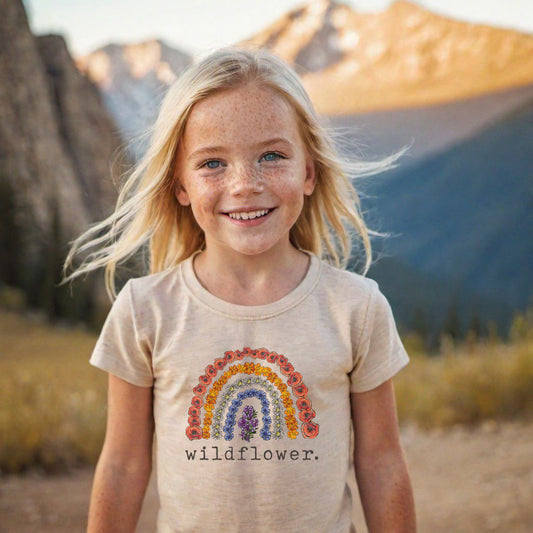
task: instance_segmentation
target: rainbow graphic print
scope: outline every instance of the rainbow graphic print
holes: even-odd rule
[[[190,440],[205,439],[219,439],[230,441],[237,437],[249,442],[258,437],[266,441],[286,437],[296,439],[300,433],[305,438],[314,439],[319,433],[319,426],[314,420],[316,416],[302,376],[284,356],[263,348],[253,349],[247,347],[240,351],[226,351],[223,357],[217,358],[205,368],[205,374],[200,375],[198,383],[192,390],[193,394],[188,412],[188,426],[185,433]],[[266,361],[273,366],[268,366],[260,361]]]

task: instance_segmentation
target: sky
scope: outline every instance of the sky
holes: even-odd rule
[[[65,36],[70,50],[74,55],[82,55],[112,42],[119,44],[158,38],[175,47],[194,54],[201,54],[221,46],[229,45],[255,34],[289,10],[310,2],[305,0],[68,0],[24,0],[33,33],[60,33]],[[515,29],[533,34],[533,2],[529,0],[417,0],[418,4],[436,13],[465,21]],[[343,0],[358,11],[375,12],[386,9],[392,0]]]

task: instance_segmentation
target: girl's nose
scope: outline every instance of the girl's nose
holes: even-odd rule
[[[260,170],[250,165],[240,165],[234,167],[231,171],[229,189],[232,194],[249,194],[262,192],[264,187],[262,175]]]

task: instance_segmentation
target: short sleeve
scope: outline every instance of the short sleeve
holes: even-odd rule
[[[409,359],[398,333],[390,305],[384,295],[380,291],[376,282],[372,282],[365,320],[356,350],[354,367],[350,375],[350,392],[364,392],[375,388],[383,383],[393,376],[408,363]]]
[[[91,364],[120,378],[134,385],[148,387],[153,385],[153,376],[150,351],[147,343],[141,342],[135,320],[132,290],[132,283],[130,279],[119,293],[107,317],[90,359]]]

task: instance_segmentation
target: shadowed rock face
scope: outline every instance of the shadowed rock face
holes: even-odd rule
[[[23,288],[30,303],[47,309],[51,315],[66,315],[83,316],[93,305],[96,292],[87,286],[86,294],[79,293],[74,298],[67,296],[68,289],[54,289],[68,242],[81,233],[93,221],[109,210],[114,198],[109,169],[111,155],[118,145],[113,126],[100,101],[97,91],[76,69],[61,37],[45,37],[38,40],[31,34],[21,0],[0,0],[0,124],[0,281]]]
[[[116,191],[111,179],[110,166],[114,158],[119,157],[117,151],[120,139],[115,130],[115,125],[105,110],[98,89],[81,74],[72,61],[63,38],[55,35],[37,37],[38,47],[47,75],[56,116],[56,121],[63,147],[69,156],[83,195],[83,201],[92,219],[101,217],[109,213],[116,198]]]
[[[345,54],[339,45],[337,32],[332,20],[332,16],[336,6],[334,3],[328,3],[324,12],[322,22],[312,39],[301,48],[295,59],[295,66],[300,67],[301,72],[315,72],[326,68],[330,65],[340,61]]]

